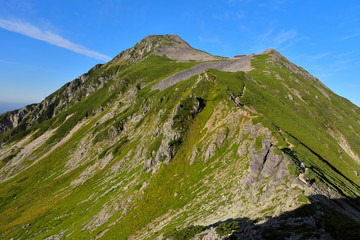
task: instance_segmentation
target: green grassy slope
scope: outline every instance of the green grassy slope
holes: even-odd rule
[[[104,76],[109,79],[102,87],[87,96],[85,92],[78,92],[79,98],[51,119],[43,118],[24,132],[20,127],[1,135],[1,140],[9,138],[7,143],[1,149],[3,156],[0,167],[4,169],[7,164],[20,158],[21,149],[36,139],[41,143],[23,158],[10,179],[0,183],[0,237],[6,239],[42,239],[56,235],[71,239],[89,239],[97,237],[106,239],[153,238],[170,234],[177,227],[183,227],[196,223],[208,223],[231,216],[259,218],[269,215],[278,215],[288,210],[293,210],[309,201],[295,182],[300,172],[298,165],[303,160],[308,168],[307,177],[325,190],[329,187],[338,192],[339,196],[355,199],[360,196],[360,180],[354,172],[360,172],[360,166],[355,157],[360,155],[359,135],[360,109],[327,89],[319,81],[281,57],[274,57],[274,53],[255,55],[252,64],[254,70],[247,72],[227,73],[211,69],[202,74],[181,82],[162,91],[151,91],[151,86],[173,73],[195,66],[195,62],[179,63],[162,56],[149,55],[143,60],[130,65],[108,63],[92,73],[86,83],[90,85]],[[274,175],[264,178],[256,176],[252,185],[242,184],[250,175],[250,150],[257,152],[264,148],[266,141],[271,141],[276,154],[288,160],[289,166],[281,180]],[[43,135],[53,131],[43,142],[39,140]],[[239,154],[240,146],[246,146],[245,154]],[[165,152],[157,160],[156,156],[161,150]],[[62,141],[70,132],[72,137]],[[265,186],[270,186],[273,190],[266,190]],[[213,154],[210,147],[213,143]]]
[[[284,64],[288,64],[286,59],[282,58],[275,61],[266,61],[271,57],[268,55],[257,55],[253,64],[257,69],[249,73],[250,78],[253,78],[258,84],[248,79],[246,83],[246,90],[241,100],[247,105],[251,105],[266,118],[270,120],[276,127],[280,128],[295,146],[292,154],[299,155],[298,159],[302,161],[319,175],[323,177],[323,181],[334,176],[328,176],[326,165],[331,166],[339,171],[336,175],[336,177],[344,186],[339,186],[339,190],[352,197],[358,197],[358,187],[360,180],[354,173],[360,171],[359,163],[350,157],[341,147],[331,134],[331,132],[339,132],[343,135],[352,151],[359,153],[360,129],[358,122],[360,121],[359,108],[328,90],[321,85],[318,80],[306,77],[301,73],[297,74],[287,68]],[[279,74],[282,80],[278,80],[274,74]],[[290,93],[294,100],[287,98]],[[335,179],[329,181],[334,183]],[[294,90],[289,92],[289,88]],[[293,93],[298,91],[298,95]],[[258,87],[262,85],[266,85],[263,87]]]

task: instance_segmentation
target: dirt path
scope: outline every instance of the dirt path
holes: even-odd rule
[[[198,64],[189,69],[181,71],[170,76],[164,79],[158,83],[152,86],[152,90],[163,90],[181,81],[188,79],[193,76],[201,73],[210,68],[216,69],[221,71],[230,72],[244,71],[248,71],[252,70],[250,63],[251,58],[252,60],[252,55],[248,55],[239,58],[225,61],[210,62],[206,62]]]

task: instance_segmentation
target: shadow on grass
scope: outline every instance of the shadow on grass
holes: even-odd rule
[[[287,212],[275,217],[270,216],[254,220],[245,217],[243,218],[229,219],[217,222],[206,227],[215,229],[217,233],[224,232],[224,228],[233,226],[237,226],[221,236],[225,239],[263,239],[267,240],[298,239],[336,239],[351,240],[360,239],[360,198],[352,199],[343,198],[339,199],[330,199],[322,195],[313,195],[309,197],[311,204],[306,204],[292,211]]]

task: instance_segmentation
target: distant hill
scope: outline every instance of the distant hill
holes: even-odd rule
[[[106,64],[98,64],[81,76],[66,84],[41,102],[0,115],[0,239],[167,239],[171,240],[196,239],[220,240],[231,239],[360,239],[360,108],[334,93],[304,69],[295,65],[273,48],[259,54],[239,55],[232,59],[216,56],[194,49],[177,35],[152,35],[143,39],[133,47],[122,52]]]
[[[23,107],[29,104],[23,103],[18,103],[4,102],[0,102],[0,114],[3,113],[10,111],[11,111],[22,108]]]

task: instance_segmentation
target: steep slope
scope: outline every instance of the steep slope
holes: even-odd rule
[[[27,109],[27,113],[15,124],[4,129],[1,135],[0,192],[0,236],[5,239],[87,239],[91,238],[118,239],[148,239],[163,238],[182,239],[197,235],[199,239],[205,235],[211,239],[221,238],[218,234],[235,238],[273,239],[277,236],[307,239],[311,237],[353,239],[358,236],[360,181],[360,159],[360,109],[332,92],[303,69],[291,63],[276,50],[270,49],[261,54],[229,59],[218,57],[193,49],[176,35],[152,35],[117,56],[107,64],[97,66],[81,77],[66,85],[39,104]],[[3,127],[18,112],[1,115],[0,121]],[[306,171],[300,169],[300,162],[305,162]],[[324,215],[324,220],[318,218],[319,213]],[[205,227],[188,227],[192,225],[200,225]]]
[[[96,89],[102,88],[118,69],[114,66],[128,65],[144,59],[151,53],[158,56],[166,55],[170,59],[180,62],[199,61],[221,60],[226,58],[221,57],[217,57],[201,51],[191,48],[189,44],[176,35],[169,35],[161,36],[153,35],[145,38],[132,48],[124,51],[117,56],[102,69],[101,78],[96,71],[104,65],[98,64],[91,69],[85,74],[66,84],[60,89],[40,103],[27,106],[22,109],[14,111],[1,115],[0,120],[0,133],[6,132],[20,125],[19,129],[24,130],[35,124],[51,118],[68,106],[73,104],[92,93]],[[11,136],[16,134],[19,130],[11,132]]]

